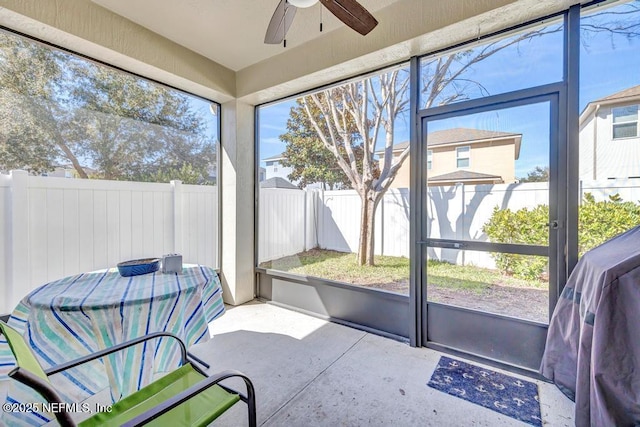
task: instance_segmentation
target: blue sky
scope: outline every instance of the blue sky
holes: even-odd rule
[[[191,107],[202,119],[206,125],[206,135],[211,136],[215,141],[219,141],[218,122],[218,110],[217,105],[214,111],[217,114],[213,114],[210,106],[213,105],[210,101],[197,97],[188,95],[188,97]]]
[[[491,95],[562,80],[562,54],[563,32],[556,32],[504,49],[475,65],[465,77],[481,83]],[[595,34],[584,40],[581,50],[580,78],[580,110],[584,109],[587,103],[640,83],[640,40],[606,34]],[[523,134],[520,158],[516,163],[516,176],[523,177],[536,166],[548,166],[549,104],[537,104],[528,106],[447,120],[430,123],[429,131],[447,127],[467,127]],[[284,152],[285,144],[278,139],[285,131],[290,108],[295,104],[295,100],[289,100],[260,109],[260,159]],[[404,114],[396,123],[395,144],[408,140],[408,115]],[[636,23],[640,18],[632,15]],[[611,9],[626,8],[621,5]]]

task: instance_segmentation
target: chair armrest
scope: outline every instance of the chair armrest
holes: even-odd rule
[[[61,404],[64,402],[62,399],[49,382],[46,381],[27,370],[19,367],[17,367],[8,373],[9,377],[14,379],[38,392],[48,403],[57,403]],[[55,416],[61,427],[75,427],[75,424],[69,413],[65,410],[61,411],[55,412]]]
[[[179,343],[181,350],[181,365],[184,365],[187,361],[187,351],[184,342],[177,336],[168,332],[156,332],[127,341],[108,348],[73,360],[44,370],[45,374],[49,376],[69,369],[85,363],[125,349],[134,345],[136,345],[151,339],[164,336],[174,338]]]
[[[187,352],[188,360],[193,364],[191,365],[195,365],[196,363],[206,370],[210,369],[210,365],[198,357],[193,354],[189,352]],[[200,371],[200,368],[196,370]],[[204,372],[200,372],[203,373],[204,375]]]
[[[246,396],[236,392],[244,402],[246,402],[253,411],[255,411],[255,393],[253,385],[250,379],[242,373],[234,370],[227,370],[206,378],[197,384],[163,402],[157,406],[143,413],[131,420],[121,425],[121,427],[132,427],[146,424],[159,417],[173,408],[188,400],[202,391],[217,384],[226,379],[233,377],[240,377],[245,383],[247,391]]]

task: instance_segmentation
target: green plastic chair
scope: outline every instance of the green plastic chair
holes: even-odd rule
[[[248,377],[238,371],[225,371],[212,376],[206,375],[193,361],[207,365],[187,353],[184,343],[173,334],[162,332],[153,333],[112,347],[46,370],[42,368],[28,345],[20,334],[4,322],[0,322],[0,330],[5,336],[16,359],[17,365],[8,375],[35,390],[49,403],[56,404],[64,403],[49,381],[49,376],[154,338],[165,336],[176,339],[180,346],[182,357],[181,367],[132,394],[113,404],[110,412],[97,413],[77,425],[81,427],[98,426],[131,426],[144,425],[177,427],[182,426],[206,426],[240,400],[247,404],[249,427],[256,427],[255,394],[253,384]],[[246,395],[218,383],[230,377],[239,377],[244,381],[246,388]],[[62,411],[54,413],[61,426],[77,426],[68,412]]]

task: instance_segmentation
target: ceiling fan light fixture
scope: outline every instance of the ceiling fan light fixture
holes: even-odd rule
[[[356,0],[280,0],[269,23],[265,36],[265,43],[270,44],[278,44],[284,42],[287,31],[298,8],[310,7],[319,2],[337,18],[349,27],[362,35],[366,35],[377,26],[378,22],[373,15],[369,12]],[[322,14],[322,7],[320,11]]]
[[[300,8],[306,8],[310,7],[314,5],[319,1],[317,0],[288,0],[288,4],[289,3],[294,6]]]

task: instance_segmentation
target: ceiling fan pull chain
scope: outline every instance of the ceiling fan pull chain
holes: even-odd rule
[[[286,48],[286,31],[287,27],[286,25],[287,9],[287,5],[289,4],[288,0],[285,0],[285,12],[283,18],[283,42],[283,48]]]
[[[323,30],[323,20],[322,22],[323,17],[322,10],[322,5],[320,8],[320,32],[324,31]]]

